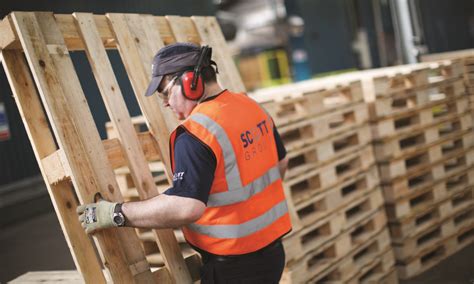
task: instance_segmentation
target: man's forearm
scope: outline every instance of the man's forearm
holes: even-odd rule
[[[126,220],[125,225],[130,227],[149,228],[159,229],[166,228],[173,228],[182,226],[193,222],[201,216],[206,206],[200,201],[195,199],[162,194],[153,198],[143,201],[123,203],[122,210]]]

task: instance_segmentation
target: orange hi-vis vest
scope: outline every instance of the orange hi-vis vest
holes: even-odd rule
[[[184,236],[189,243],[208,252],[218,255],[238,255],[256,251],[268,245],[291,230],[291,224],[278,166],[278,156],[273,131],[273,122],[263,109],[254,101],[243,94],[236,94],[225,91],[212,100],[198,104],[187,119],[179,126],[198,139],[210,149],[216,157],[216,167],[206,209],[199,220],[183,228]],[[172,168],[174,172],[174,147],[177,129],[171,135],[170,142]]]

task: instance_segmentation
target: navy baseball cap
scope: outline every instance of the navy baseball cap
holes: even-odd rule
[[[200,55],[201,47],[192,43],[180,43],[178,42],[161,48],[153,58],[152,69],[152,79],[146,91],[145,96],[151,96],[156,92],[164,76],[168,74],[172,74],[192,69],[198,62]]]

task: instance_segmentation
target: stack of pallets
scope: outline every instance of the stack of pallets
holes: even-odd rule
[[[447,52],[431,54],[423,55],[421,58],[422,61],[427,62],[439,62],[445,60],[456,60],[461,61],[464,67],[464,77],[465,83],[470,100],[470,109],[474,110],[474,49],[465,49],[467,50],[462,50]],[[474,112],[473,113],[473,119],[474,117]]]
[[[473,197],[474,169],[474,134],[472,130],[473,123],[462,75],[462,66],[460,62],[446,62],[428,65],[415,65],[411,70],[372,77],[374,101],[370,103],[370,110],[376,158],[379,166],[386,207],[399,276],[404,279],[417,275],[471,242],[474,238],[474,201]]]
[[[262,104],[272,116],[288,151],[289,165],[284,184],[293,223],[293,231],[284,238],[287,263],[283,279],[283,283],[298,283],[326,281],[338,281],[346,283],[362,283],[373,281],[380,283],[396,283],[395,262],[391,247],[386,217],[383,207],[383,199],[372,146],[368,110],[363,98],[360,81],[352,81],[341,85],[315,84],[298,90],[297,85],[293,85],[286,94],[281,87],[275,94],[259,94],[256,100],[269,100]]]
[[[474,117],[474,56],[470,56],[470,57],[463,58],[462,60],[464,64],[464,77],[467,90],[470,100],[470,107],[472,111],[473,109],[473,119]]]

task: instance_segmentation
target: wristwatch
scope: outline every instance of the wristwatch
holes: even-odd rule
[[[122,204],[124,203],[117,203],[117,204],[115,207],[113,215],[113,223],[118,227],[123,227],[125,224],[125,218],[122,212]]]

